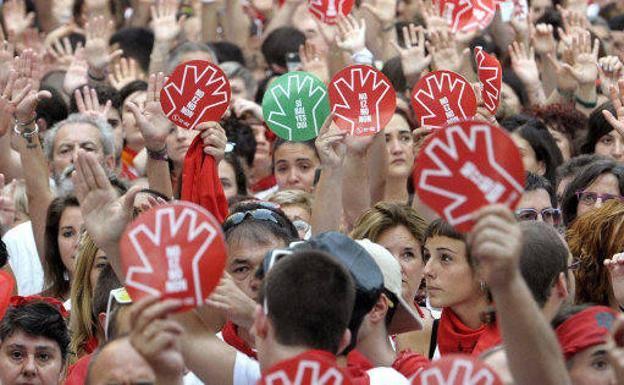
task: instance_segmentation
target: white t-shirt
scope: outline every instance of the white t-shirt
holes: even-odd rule
[[[240,352],[237,352],[233,371],[233,385],[254,385],[258,382],[261,377],[260,367],[258,361],[255,360],[244,354]]]
[[[38,294],[43,291],[44,281],[44,276],[43,269],[38,254],[34,238],[31,221],[27,221],[14,227],[6,233],[2,239],[6,245],[9,256],[9,263],[16,280],[19,295],[24,296]]]
[[[400,373],[394,369],[390,367],[376,367],[366,371],[370,380],[370,385],[410,385],[410,382]]]
[[[184,376],[183,380],[183,384],[186,385],[204,385],[204,384],[194,373],[190,372]]]

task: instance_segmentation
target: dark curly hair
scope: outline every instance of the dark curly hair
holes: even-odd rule
[[[586,116],[574,108],[574,105],[564,104],[552,104],[545,106],[536,106],[531,109],[530,113],[543,122],[549,128],[561,133],[569,140],[571,147],[571,157],[573,157],[578,153],[579,139],[584,136],[587,130],[588,120]]]

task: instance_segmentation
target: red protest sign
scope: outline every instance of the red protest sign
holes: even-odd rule
[[[477,65],[477,70],[479,79],[483,87],[481,92],[484,105],[487,110],[493,115],[495,114],[500,102],[502,82],[502,68],[500,62],[493,56],[484,51],[482,47],[475,47],[475,58]]]
[[[496,0],[434,0],[438,5],[442,17],[446,19],[453,33],[460,31],[465,32],[470,32],[479,29],[484,29],[490,24],[494,17],[496,10]]]
[[[373,135],[383,129],[393,116],[396,106],[396,94],[390,81],[379,71],[371,66],[361,65],[354,65],[343,69],[335,75],[329,86],[329,95],[331,108],[334,113],[334,121],[340,129],[356,136],[364,136]]]
[[[291,359],[280,362],[273,366],[263,374],[258,385],[318,385],[351,385],[351,382],[346,374],[336,366],[335,359],[330,353],[321,351],[307,351]]]
[[[476,97],[472,86],[467,80],[457,73],[450,71],[434,71],[421,78],[415,86],[412,92],[412,106],[420,122],[420,126],[441,127],[448,123],[455,122],[462,119],[472,118],[476,113],[477,107]]]
[[[469,231],[473,225],[472,214],[483,206],[498,203],[504,204],[513,209],[519,200],[523,191],[524,181],[524,169],[521,156],[511,137],[501,129],[484,122],[470,120],[451,124],[432,133],[420,150],[413,173],[414,186],[420,199],[426,204],[444,217],[446,221],[461,231]]]
[[[125,278],[125,285],[131,297],[135,301],[147,295],[159,295],[165,298],[174,298],[183,300],[183,311],[203,304],[221,278],[227,257],[226,248],[220,225],[212,215],[202,207],[189,202],[178,201],[169,204],[155,207],[143,213],[127,227],[120,242],[121,263]]]
[[[313,15],[321,21],[327,24],[336,24],[338,16],[345,16],[349,14],[354,4],[354,0],[308,0],[308,9]]]
[[[230,84],[226,76],[218,66],[207,61],[199,60],[193,60],[181,64],[174,69],[161,91],[160,96],[161,107],[166,116],[177,126],[188,129],[193,129],[197,124],[208,121],[219,121],[229,106],[231,94]]]
[[[490,367],[478,360],[470,356],[464,355],[446,355],[440,359],[432,362],[430,366],[419,372],[411,381],[411,385],[502,385],[503,383],[499,377]]]

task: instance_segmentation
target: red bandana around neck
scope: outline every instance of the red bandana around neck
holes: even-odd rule
[[[459,353],[473,355],[477,355],[484,351],[501,343],[502,341],[500,334],[496,325],[482,325],[477,329],[471,329],[465,325],[453,311],[448,308],[444,308],[441,316],[437,338],[437,342],[441,355],[455,353]]]
[[[238,326],[234,324],[230,321],[227,321],[221,330],[223,339],[226,343],[233,347],[240,352],[252,358],[257,360],[257,354],[255,350],[248,346],[248,345],[238,334]]]
[[[217,164],[211,155],[204,154],[203,149],[203,142],[201,135],[197,135],[188,149],[184,162],[182,181],[181,199],[195,203],[205,208],[221,223],[224,221],[228,213],[228,203],[223,190],[218,174]]]

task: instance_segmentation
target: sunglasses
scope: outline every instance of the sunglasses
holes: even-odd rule
[[[274,223],[280,226],[282,226],[279,218],[276,213],[268,209],[262,208],[251,210],[246,211],[238,212],[231,215],[225,220],[222,226],[223,231],[226,232],[230,229],[240,224],[244,221],[249,218],[259,221],[269,221]]]
[[[107,305],[105,323],[104,327],[105,339],[107,342],[109,339],[109,333],[110,319],[111,317],[113,300],[119,304],[132,304],[132,300],[124,287],[121,287],[110,291],[108,300]]]
[[[611,200],[617,200],[624,203],[624,197],[619,195],[604,193],[606,194],[600,194],[592,192],[582,191],[578,191],[574,194],[576,194],[578,201],[586,205],[594,205],[599,199],[604,202]]]
[[[518,220],[521,221],[537,220],[541,217],[544,222],[557,226],[561,224],[562,217],[560,209],[556,208],[546,208],[538,212],[536,209],[530,208],[523,209],[515,210],[515,215]]]

